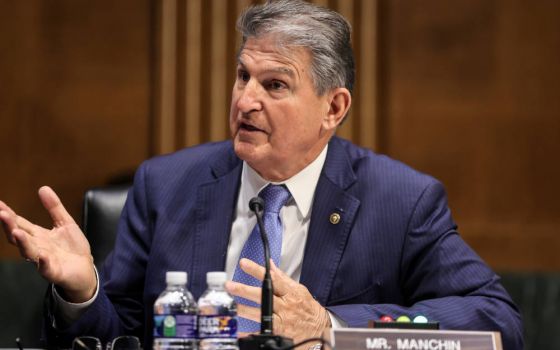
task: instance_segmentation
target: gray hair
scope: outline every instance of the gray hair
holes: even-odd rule
[[[241,51],[249,38],[273,34],[278,35],[280,46],[292,47],[297,46],[309,49],[312,57],[311,77],[317,94],[321,96],[332,88],[345,87],[351,92],[354,84],[354,60],[350,37],[351,29],[349,24],[344,17],[335,11],[300,0],[269,0],[265,4],[252,6],[246,9],[239,18],[237,24],[237,29],[242,35]]]

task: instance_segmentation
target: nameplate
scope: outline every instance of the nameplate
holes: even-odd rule
[[[324,336],[336,350],[384,350],[388,349],[395,350],[502,350],[501,335],[497,332],[467,331],[430,330],[391,329],[351,328],[341,328],[339,329],[330,329],[325,332]]]

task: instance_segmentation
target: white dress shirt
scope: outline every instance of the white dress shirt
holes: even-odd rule
[[[326,158],[327,148],[326,146],[318,157],[304,169],[289,179],[280,183],[272,182],[277,185],[284,184],[289,190],[291,197],[280,211],[283,227],[283,233],[280,263],[280,269],[297,282],[300,277],[304,250],[306,242],[311,215],[311,208],[315,191],[324,162]],[[241,178],[241,185],[237,202],[236,215],[234,219],[227,253],[226,270],[229,281],[232,278],[244,245],[256,224],[256,217],[249,208],[248,204],[251,198],[255,197],[265,187],[271,183],[263,178],[244,161]]]

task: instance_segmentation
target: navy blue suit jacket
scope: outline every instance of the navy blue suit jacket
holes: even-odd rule
[[[505,349],[522,349],[522,327],[519,313],[496,276],[459,236],[449,210],[444,189],[439,182],[400,163],[335,137],[330,142],[327,157],[315,193],[300,282],[307,287],[316,300],[353,327],[366,327],[368,321],[386,315],[424,315],[429,319],[439,321],[442,329],[480,330],[501,331]],[[148,160],[138,170],[121,219],[114,252],[108,258],[100,278],[102,287],[95,302],[77,322],[64,331],[54,332],[55,342],[64,343],[76,335],[89,334],[107,340],[121,334],[135,334],[151,345],[153,302],[165,286],[165,270],[183,270],[188,272],[188,287],[197,299],[204,290],[206,272],[224,270],[228,244],[240,182],[242,164],[229,141],[203,145]],[[332,213],[340,213],[341,221],[333,225],[329,219]]]

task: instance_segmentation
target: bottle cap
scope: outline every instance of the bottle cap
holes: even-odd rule
[[[187,272],[181,271],[167,271],[166,274],[166,283],[169,284],[179,284],[186,285],[187,281]]]
[[[209,272],[208,271],[206,281],[207,279],[207,284],[211,284],[214,285],[219,284],[223,284],[227,281],[227,276],[225,272],[218,272]]]

